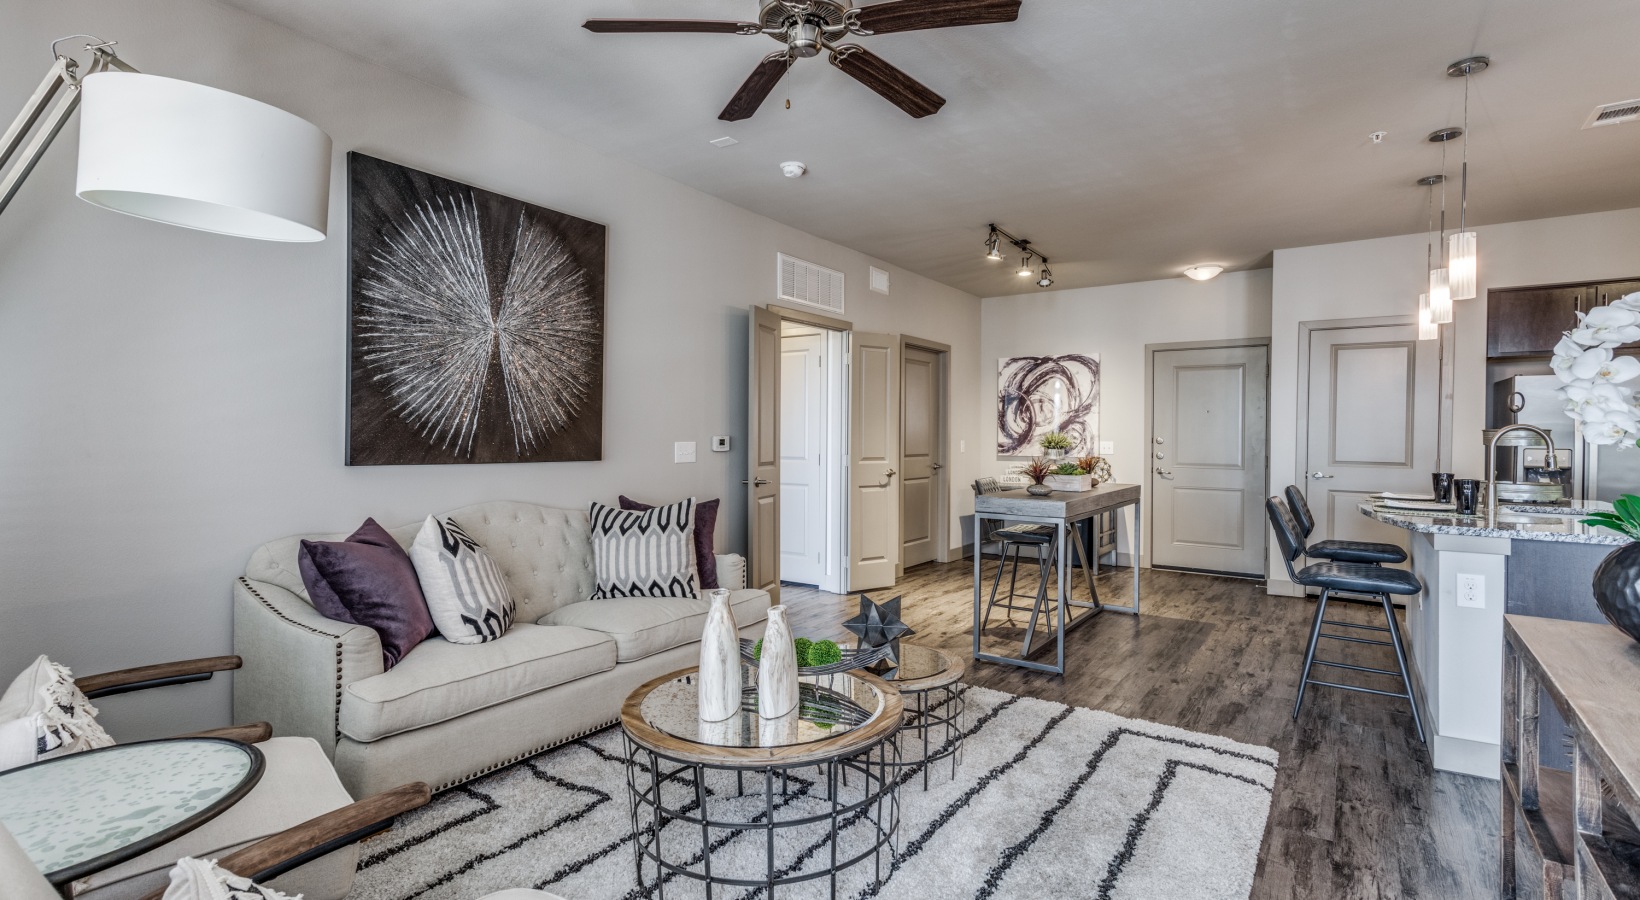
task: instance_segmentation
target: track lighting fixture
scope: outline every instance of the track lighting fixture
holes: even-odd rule
[[[1029,239],[1017,238],[991,223],[985,244],[987,248],[986,260],[999,261],[1003,259],[1001,245],[1004,240],[1022,253],[1021,262],[1016,272],[1019,277],[1024,278],[1036,277],[1037,286],[1045,288],[1053,284],[1048,258],[1032,247]],[[1040,263],[1040,273],[1037,268],[1036,263]]]

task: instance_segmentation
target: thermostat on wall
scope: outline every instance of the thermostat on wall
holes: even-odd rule
[[[712,439],[712,450],[715,452],[726,452],[730,450],[730,436],[714,436]]]

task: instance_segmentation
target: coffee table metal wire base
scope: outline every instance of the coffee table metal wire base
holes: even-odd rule
[[[884,876],[897,848],[895,840],[899,819],[898,774],[905,765],[897,741],[890,739],[848,755],[796,764],[719,765],[679,759],[637,744],[628,736],[625,741],[638,887],[647,896],[665,898],[668,883],[681,877],[703,885],[706,899],[737,894],[713,888],[762,888],[765,900],[775,900],[779,888],[828,878],[831,898],[838,897],[838,876],[856,866],[871,865],[879,882]]]
[[[888,764],[899,768],[909,775],[915,775],[921,769],[923,791],[929,790],[930,773],[938,762],[950,758],[952,780],[960,764],[964,730],[966,726],[966,685],[958,681],[936,687],[903,692],[905,722],[896,737],[901,749],[900,759]]]

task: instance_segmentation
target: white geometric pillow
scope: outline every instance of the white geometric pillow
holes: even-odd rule
[[[214,860],[206,860],[184,857],[169,871],[170,883],[163,895],[163,900],[301,900],[257,884],[217,867]]]
[[[97,712],[85,695],[75,686],[71,672],[42,655],[14,679],[0,699],[0,770],[72,753],[114,745],[114,741],[95,720]]]
[[[691,498],[681,502],[644,511],[626,511],[593,503],[589,512],[594,553],[596,586],[593,599],[624,597],[697,597],[699,584],[693,537],[695,499]]]
[[[479,644],[500,638],[511,626],[516,606],[497,566],[478,544],[452,518],[429,515],[409,551],[431,616],[440,634],[448,641],[460,644]]]

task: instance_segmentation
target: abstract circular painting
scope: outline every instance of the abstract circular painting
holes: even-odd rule
[[[604,304],[605,226],[357,153],[350,153],[350,392],[348,464],[356,465],[524,462],[601,459]]]
[[[1098,355],[1071,354],[1059,356],[1033,356],[1004,358],[999,361],[998,436],[997,453],[1002,456],[1038,456],[1037,442],[1045,434],[1058,431],[1072,438],[1071,456],[1090,455],[1098,451],[1098,422],[1100,398],[1100,367]]]

